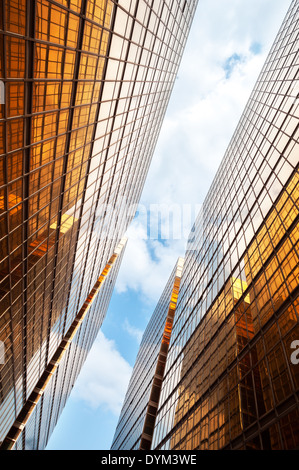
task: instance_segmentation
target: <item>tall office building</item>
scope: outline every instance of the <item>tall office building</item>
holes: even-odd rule
[[[0,367],[0,442],[5,446],[21,449],[43,448],[56,422],[82,363],[105,314],[121,255],[119,244],[135,212],[175,79],[197,1],[120,0],[0,0],[0,68],[1,102],[5,90],[5,103],[0,105],[0,230],[0,341],[5,347],[5,361]],[[118,259],[109,273],[97,300],[91,293],[98,292],[96,287],[116,253]],[[59,365],[50,372],[52,359],[59,357]],[[63,344],[72,337],[72,348],[64,349]],[[91,298],[94,304],[82,319]],[[36,402],[36,393],[43,398]]]
[[[299,336],[299,239],[298,235],[299,177],[298,171],[299,149],[299,109],[298,90],[299,0],[293,0],[270,52],[191,232],[187,248],[158,406],[151,424],[153,431],[147,445],[140,443],[139,432],[135,433],[136,425],[141,430],[145,424],[143,410],[151,406],[145,391],[140,403],[138,390],[143,388],[143,382],[132,383],[126,398],[133,397],[123,410],[114,440],[115,448],[123,449],[127,442],[132,448],[166,450],[223,449],[299,449],[299,366],[295,349]],[[123,416],[128,416],[126,426]]]
[[[162,382],[165,364],[178,295],[183,264],[184,260],[179,258],[168,281],[150,321],[144,333],[122,410],[112,446],[112,448],[131,449],[138,449],[142,446],[144,441],[149,442],[152,436],[154,419],[156,414]]]

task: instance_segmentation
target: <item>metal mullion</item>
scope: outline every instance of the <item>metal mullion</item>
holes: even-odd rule
[[[67,106],[63,108],[55,108],[47,110],[40,111],[36,111],[32,113],[32,116],[44,116],[50,113],[51,114],[62,111],[68,110],[70,108]],[[64,82],[71,82],[71,80],[69,79],[50,79],[46,78],[40,79],[35,80],[39,82],[52,83],[50,82],[61,83],[61,87]],[[38,142],[45,142],[51,140],[53,140],[53,136],[45,139],[42,139]],[[83,108],[87,106],[86,104],[78,104],[77,103],[76,108]],[[82,81],[87,82],[94,83],[94,80],[90,79],[86,79],[84,80],[79,80]],[[87,126],[85,125],[82,126],[75,129],[79,129],[78,130],[83,128]],[[90,105],[95,105],[98,103],[96,102],[91,102]],[[60,103],[61,101],[61,96],[60,98]],[[45,98],[44,101],[46,101]],[[64,51],[66,50],[65,48]]]
[[[54,0],[48,0],[50,4],[55,6],[69,13],[71,13],[78,17],[81,17],[85,22],[85,20],[90,23],[96,26],[100,26],[99,25],[98,21],[94,20],[93,19],[86,16],[86,13],[77,13],[79,12],[71,9],[71,8],[64,5]],[[110,29],[102,25],[103,30],[110,32]],[[118,5],[118,0],[111,0],[111,2]],[[106,14],[107,9],[106,8],[105,13]],[[107,7],[107,2],[106,5]],[[105,19],[105,15],[104,16]]]
[[[261,336],[270,329],[270,328],[276,321],[286,310],[299,293],[298,286],[289,296],[283,303],[282,305],[260,329],[252,339],[248,341],[248,342],[241,352],[238,355],[215,380],[213,384],[204,393],[193,406],[190,412],[195,409],[197,404],[205,399],[201,397],[205,397],[209,395],[210,391],[221,379],[227,375],[228,371],[231,371],[234,366],[241,360],[245,357],[248,352],[250,352],[251,348],[254,347]],[[185,373],[183,377],[181,377],[180,381],[176,386],[177,389],[179,387],[179,383],[183,381],[186,376],[190,373],[191,368],[193,368],[195,363],[199,362],[199,356],[197,356],[191,367]],[[204,348],[201,353],[202,355],[212,341],[216,338],[220,327],[221,329],[225,322],[223,322],[208,343]],[[234,308],[231,312],[230,315],[234,312],[244,297],[244,293]],[[175,392],[175,388],[168,397],[167,400],[169,400],[171,395]],[[184,350],[190,341],[190,339],[185,343]],[[263,419],[263,417],[257,418],[257,422]],[[298,399],[295,395],[295,399],[298,406]],[[292,395],[296,394],[295,393],[294,388],[292,391]],[[278,405],[279,408],[280,403],[274,407],[274,411]],[[184,420],[188,415],[181,419]],[[271,384],[271,390],[272,388],[272,381]],[[166,401],[163,405],[165,406]],[[170,373],[168,370],[168,374]],[[284,399],[287,400],[288,398]]]
[[[284,150],[281,154],[281,157],[277,161],[274,167],[268,177],[263,187],[260,191],[252,208],[248,211],[242,224],[238,230],[235,235],[235,240],[242,231],[246,221],[251,220],[251,215],[254,207],[259,207],[258,200],[261,194],[274,173],[278,165],[281,161],[281,159],[290,142],[292,138],[296,133],[299,126],[299,124],[295,129],[287,144],[285,146]],[[229,231],[230,227],[234,227],[234,219],[232,219],[228,225],[224,233],[222,239],[224,236]],[[247,202],[246,196],[247,192],[252,188],[252,182],[250,187],[245,194],[240,205],[241,205],[243,201]],[[228,253],[229,256],[231,245],[229,245],[228,249],[223,255],[223,260]],[[267,213],[265,221],[273,209],[273,204]],[[201,279],[208,270],[209,266],[206,266],[202,274]],[[205,291],[211,284],[213,280],[211,279],[207,285]],[[254,236],[251,242],[246,248],[245,252],[248,250],[254,238]],[[296,170],[295,168],[291,176],[288,181],[290,180]],[[262,162],[258,170],[259,171],[264,162]],[[232,269],[233,272],[239,263],[239,261],[236,266]],[[274,204],[275,205],[279,198],[279,195]],[[260,226],[256,234],[257,234],[261,228]],[[198,305],[198,300],[194,308]],[[209,246],[211,246],[213,242],[211,242]],[[193,292],[195,291],[196,287],[195,287]],[[269,148],[267,155],[270,150]],[[286,186],[284,184],[284,189]],[[194,260],[194,265],[196,262]],[[203,293],[201,297],[202,299]]]
[[[146,78],[149,73],[150,67],[148,67],[146,72],[144,82],[143,80],[143,85],[142,89],[144,89],[146,81]],[[153,11],[151,11],[148,18],[148,22],[146,28],[148,28],[149,23],[152,12]],[[151,96],[151,89],[150,89],[148,95],[147,100],[147,104]],[[157,30],[158,32],[160,22],[160,18],[157,24]],[[152,56],[153,56],[153,52],[151,51],[149,61],[149,63]],[[163,46],[163,41],[161,41],[160,51]],[[138,137],[135,139],[139,138],[140,134],[140,129],[139,127]],[[151,105],[151,111],[154,105],[154,101]],[[143,49],[141,49],[140,54],[140,58],[143,51]],[[133,164],[131,158],[131,163],[130,167],[131,169]],[[148,160],[147,165],[147,170],[150,163]],[[144,46],[146,34],[144,37],[143,44]],[[160,72],[159,76],[160,78],[163,70],[163,69]],[[164,34],[163,39],[165,36],[166,32],[164,29]],[[163,64],[164,64],[166,60],[164,57]],[[139,168],[139,173],[143,168],[142,166],[140,170]],[[159,57],[157,53],[157,60],[158,60],[160,56]],[[134,175],[136,172],[136,166],[135,168]],[[170,14],[170,10],[168,16],[169,19]],[[140,95],[140,99],[142,95],[142,91]],[[152,114],[150,110],[149,115],[151,115]],[[137,69],[136,76],[138,72],[138,70]],[[133,194],[131,198],[132,200],[133,198]],[[146,134],[146,130],[144,134],[145,135]],[[156,136],[156,140],[157,138],[159,136]],[[139,191],[140,192],[141,191],[141,187]],[[160,83],[158,79],[157,81]],[[141,141],[144,141],[144,137],[143,140]],[[155,145],[154,143],[153,148]],[[153,1],[152,4],[153,6]]]
[[[23,140],[24,144],[23,155],[23,177],[22,186],[23,202],[22,249],[23,294],[23,320],[22,336],[23,350],[23,374],[22,378],[23,384],[23,400],[26,401],[27,397],[27,334],[27,310],[28,266],[28,243],[29,229],[28,225],[29,217],[29,196],[30,192],[29,187],[30,161],[31,153],[30,142],[31,144],[32,114],[32,83],[34,63],[34,43],[32,40],[35,34],[35,0],[27,0],[26,5],[26,27],[25,50],[25,71],[24,94],[24,131]],[[23,446],[25,449],[25,429],[22,435]]]
[[[76,99],[81,52],[82,52],[82,44],[84,32],[84,13],[86,10],[87,0],[82,0],[79,24],[74,72],[71,96],[67,129],[63,167],[61,181],[61,186],[59,200],[59,207],[56,232],[55,243],[54,265],[52,283],[52,290],[49,316],[48,321],[48,330],[45,359],[45,365],[47,365],[49,358],[48,359],[49,351],[49,344],[51,331],[52,313],[54,297],[57,263],[59,251],[59,237],[62,215],[66,177],[72,131],[72,125]]]
[[[111,138],[112,134],[113,124],[115,120],[121,86],[118,92],[118,98],[115,98],[114,112],[112,117],[113,122],[111,126],[111,130],[108,134],[108,140],[105,159],[104,164],[103,172],[101,178],[101,182],[102,182],[108,155]],[[94,214],[90,226],[94,225],[96,217],[96,212],[100,197],[101,183],[100,184],[97,198],[96,198]],[[107,58],[105,64],[105,70],[103,73],[103,83],[106,72],[107,64],[109,55],[110,45],[111,47],[112,34],[110,34],[108,42],[109,41],[106,54]],[[113,10],[113,17],[111,21],[111,30],[113,30],[117,11],[118,1]],[[77,303],[77,308],[79,308],[80,297],[83,286],[84,277],[82,277],[81,282]],[[90,235],[88,243],[85,246],[88,252],[91,242],[92,230],[90,230]],[[131,28],[131,36],[132,34],[134,25],[133,21]],[[97,245],[96,251],[97,253],[100,243],[100,239]],[[110,187],[107,201],[108,200],[111,192],[111,187]],[[84,268],[86,267],[87,257],[85,258]],[[125,70],[125,66],[123,69],[122,76],[124,76]],[[128,56],[129,47],[128,46],[126,56]],[[103,87],[101,90],[101,96],[103,91]],[[95,132],[97,126],[95,124]],[[98,116],[100,109],[99,105]],[[105,247],[107,243],[105,240]],[[89,284],[90,286],[91,281],[90,279]],[[96,256],[94,262],[95,264]],[[115,166],[114,171],[115,173]]]
[[[132,24],[131,31],[131,35],[132,37],[134,26],[134,22]],[[130,48],[128,46],[126,55],[128,58],[129,50]],[[99,199],[100,192],[99,190],[98,197],[96,204],[97,206]],[[118,100],[117,98],[115,108],[117,109]],[[122,75],[124,76],[125,71],[125,67],[124,67]],[[123,125],[123,130],[122,134],[123,134],[125,129],[125,125]],[[109,194],[108,199],[109,199],[111,192],[111,188]],[[107,148],[107,153],[109,150],[109,145]],[[109,134],[109,137],[111,137],[111,131]],[[124,170],[125,163],[122,168],[123,168],[123,172]],[[137,67],[136,74],[138,73],[138,69]],[[137,10],[138,4],[137,6],[136,4],[136,12]],[[114,116],[116,116],[116,112],[115,110]],[[132,99],[132,97],[131,97],[129,101],[133,100]],[[101,242],[98,242],[98,248],[100,243]],[[94,224],[95,217],[94,215],[94,219],[93,222]],[[90,245],[90,241],[89,240],[89,244],[88,247]],[[114,169],[114,174],[115,172],[115,167]],[[120,94],[120,90],[119,88],[119,92]],[[127,113],[126,113],[127,115],[129,114]],[[142,49],[141,52],[142,54]],[[79,298],[78,301],[79,303]],[[121,140],[120,138],[119,140]],[[150,15],[149,16],[150,18]]]
[[[130,140],[127,147],[128,148],[128,152],[126,152],[126,156],[124,158],[124,163],[122,167],[121,174],[119,180],[122,181],[125,169],[127,158],[132,141]],[[145,33],[143,40],[143,43],[140,45],[138,43],[138,48],[141,45],[139,59],[143,53],[146,35]],[[134,27],[136,18],[132,23],[131,31],[129,41],[130,44],[133,44],[132,39]],[[123,125],[122,138],[123,138],[125,131],[127,123],[128,115],[128,111],[126,114],[125,122]],[[133,92],[137,81],[134,81],[131,97],[129,99],[129,104],[131,103],[133,96]],[[129,161],[129,167],[127,170],[129,174],[133,164],[132,161],[132,157]],[[149,12],[146,28],[147,30],[151,17],[152,11]],[[132,129],[135,129],[136,120],[133,121],[128,124],[132,124]],[[136,17],[138,6],[138,2],[135,7],[135,13],[134,17]],[[121,82],[123,82],[123,78],[125,73],[125,68],[124,66]],[[138,65],[135,74],[135,79],[137,76],[139,67]],[[129,55],[130,45],[127,50],[126,58]],[[147,67],[146,76],[149,72],[149,67]],[[148,93],[147,103],[151,94]],[[145,79],[143,82],[143,90],[145,86]],[[119,95],[121,91],[121,87],[119,88]],[[111,191],[110,187],[110,192],[108,198],[109,199]],[[152,50],[150,56],[152,56]],[[152,0],[152,5],[154,1]],[[140,94],[136,96],[140,96]],[[137,105],[136,108],[137,110]],[[140,134],[140,129],[139,132]]]
[[[70,383],[72,388],[80,371],[80,359],[82,352],[82,348],[79,346],[74,352],[72,359],[72,367],[71,372],[68,376],[68,384],[64,379],[63,383],[64,387],[66,393],[70,391]],[[77,342],[78,346],[82,335],[83,335],[82,342],[86,342],[86,331],[88,330],[88,326],[90,319],[89,315],[82,324],[77,333]],[[57,416],[59,416],[59,410],[61,405],[62,393],[60,395],[59,405],[57,405]],[[66,365],[64,375],[66,377],[68,369]],[[96,302],[101,294],[98,293],[94,302]],[[77,358],[78,348],[79,350],[79,361]],[[81,359],[81,365],[82,363],[82,357]],[[93,314],[96,315],[96,312]],[[73,380],[74,378],[75,376],[75,380]]]
[[[58,106],[58,118],[56,124],[56,136],[54,146],[54,156],[56,157],[57,143],[58,130],[59,126],[59,118],[61,110],[62,93],[60,93],[59,101]],[[55,172],[55,166],[56,158],[53,160],[52,176],[51,181],[50,198],[50,203],[48,204],[49,208],[49,214],[51,214],[52,202],[53,189]],[[44,322],[46,320],[42,315],[40,326],[40,344],[41,346],[40,353],[42,349],[43,339],[42,335]],[[47,277],[46,276],[49,259],[48,248],[49,250],[49,244],[47,251],[45,255],[46,259],[45,266],[45,278],[44,285],[46,285],[46,281]],[[44,399],[43,401],[42,399],[39,414],[39,422],[41,423],[43,412]],[[65,46],[66,44],[67,35],[69,19],[69,15],[67,15],[67,27],[65,31]],[[63,76],[60,81],[61,92],[63,85],[64,81]],[[40,434],[38,429],[37,446],[39,445]],[[44,288],[43,297],[43,304],[45,301],[45,290]],[[49,227],[47,231],[48,234],[47,239],[47,244],[49,241]],[[66,49],[64,49],[63,56],[63,62],[65,57]],[[44,99],[44,108],[45,106],[45,102],[46,94],[45,92]],[[45,76],[45,84],[49,83]],[[40,356],[40,364],[42,360],[41,353]],[[45,225],[46,226],[48,225],[48,221]],[[48,47],[47,49],[47,56],[48,54]],[[45,165],[43,165],[39,168],[41,168]]]
[[[66,305],[65,310],[65,316],[64,320],[63,331],[65,330],[67,318],[67,312],[69,304],[72,282],[74,267],[76,256],[77,247],[79,239],[80,230],[85,198],[86,192],[89,173],[90,164],[92,156],[93,148],[95,141],[95,137],[97,124],[100,110],[101,98],[103,91],[103,85],[100,90],[97,109],[96,113],[97,119],[95,120],[93,134],[91,141],[91,145],[90,152],[88,160],[84,187],[83,192],[83,200],[80,207],[79,221],[80,221],[77,232],[77,235],[75,243],[75,250],[73,258],[71,279],[70,281]],[[107,51],[103,70],[103,74],[101,80],[104,84],[104,78],[106,73],[108,58],[109,53]],[[115,19],[116,11],[115,7],[112,12],[112,17],[111,21],[112,25],[112,30]],[[109,52],[112,34],[110,31],[108,41],[107,50]],[[81,293],[83,279],[82,279],[78,297],[77,304],[79,308],[79,301]],[[103,27],[100,44],[100,49],[102,45],[103,32],[104,28]],[[103,56],[98,53],[97,67],[99,63],[99,58]],[[93,80],[94,84],[93,91],[95,88],[96,80]],[[104,18],[106,15],[107,7],[105,11]],[[86,242],[84,245],[84,251],[86,246]]]
[[[87,171],[86,179],[85,188],[86,186],[88,177],[88,173]],[[81,206],[81,213],[83,209],[83,203]],[[65,315],[64,326],[66,323],[66,317]],[[93,144],[95,140],[94,141],[94,136],[91,143]],[[90,153],[89,161],[88,165],[90,162],[91,154]],[[66,302],[69,302],[69,297],[68,295],[68,301]],[[78,236],[79,234],[79,228],[78,230]],[[78,237],[77,239],[76,243],[77,245]],[[98,58],[99,59],[100,55],[98,55]],[[98,64],[99,60],[97,61],[97,62]],[[75,261],[75,257],[74,255],[74,259]],[[84,193],[85,195],[85,192]],[[70,294],[70,291],[69,292]],[[66,309],[67,311],[67,308]]]
[[[135,386],[142,378],[142,383],[147,382],[153,382],[155,375],[155,369],[154,365],[158,360],[160,348],[155,353],[155,358],[153,361],[151,352],[144,360],[144,354],[143,345],[149,342],[156,344],[161,344],[166,320],[169,316],[169,309],[161,321],[161,313],[163,316],[163,306],[166,302],[169,308],[171,296],[175,287],[175,280],[179,279],[176,275],[176,270],[173,270],[156,308],[155,311],[159,310],[155,318],[152,317],[144,333],[141,345],[138,353],[138,357],[134,369],[133,382],[131,381],[130,389],[130,394],[126,396],[124,406],[126,406],[129,402],[137,399],[138,404],[142,403],[142,396],[140,396],[140,390]],[[131,420],[134,413],[133,409],[129,414],[128,408],[125,413],[120,415],[120,420],[117,426],[117,441],[125,429],[126,433],[125,437],[118,446],[120,447],[136,425],[136,420],[131,426],[129,430],[125,428]],[[139,419],[147,408],[148,404],[146,403],[143,407],[138,418]],[[155,319],[155,324],[156,328],[155,329],[151,323]],[[147,330],[149,326],[151,326],[151,331]],[[144,370],[147,370],[145,377],[144,375]],[[135,368],[138,362],[139,367]],[[160,322],[156,320],[159,317]],[[152,378],[149,377],[152,373]]]
[[[52,417],[55,399],[54,398],[57,392],[57,384],[60,370],[59,366],[54,377],[52,377],[51,383],[54,379],[54,391],[52,391],[52,399],[53,400],[49,399],[50,406],[48,410],[48,414],[46,424],[47,422],[47,426],[45,430],[47,435],[43,437],[45,442],[46,443],[47,443],[50,436],[50,431],[52,423]],[[68,363],[70,355],[71,349],[70,347],[66,354],[66,357],[65,362]],[[37,449],[39,448],[39,444],[41,437],[40,432],[40,428],[38,431],[37,445]],[[43,403],[42,402],[40,417],[40,423],[42,423],[42,421]],[[67,368],[66,366],[64,369],[64,378],[66,373]],[[48,390],[49,385],[48,383],[47,388]],[[63,385],[65,381],[66,380],[63,380]],[[56,419],[55,426],[57,422],[57,420]],[[62,394],[60,392],[60,397]],[[59,393],[61,390],[58,390]],[[43,397],[44,399],[44,394]],[[45,423],[45,418],[44,421]]]
[[[267,259],[265,263],[265,266],[268,266],[271,261],[276,255],[277,250],[281,247],[287,238],[288,238],[289,232],[295,226],[298,219],[298,216],[292,224],[291,229],[288,229],[281,239],[278,244]],[[229,312],[229,316],[231,316],[239,303],[243,301],[247,294],[246,291],[245,291],[240,298],[238,302],[238,304],[236,304],[231,312]],[[261,330],[267,329],[268,324],[272,325],[276,312],[274,312],[274,316],[273,314],[270,319],[266,322],[266,324],[261,327]],[[261,273],[265,271],[264,265],[263,265],[261,269],[257,273],[252,281],[252,285],[254,286],[254,282],[258,279],[261,274]],[[294,291],[293,291],[289,294],[288,298],[292,297],[294,295]],[[256,341],[256,337],[251,340],[250,340],[253,345]],[[191,337],[190,337],[185,344],[186,346],[191,341]],[[217,331],[223,327],[224,323],[222,323],[219,327]],[[225,286],[219,291],[219,295],[222,292],[225,287]],[[192,335],[193,337],[193,335],[198,328],[200,326],[198,325]],[[213,302],[210,307],[208,311],[209,311],[212,306],[213,306],[214,302]],[[188,319],[184,324],[184,325],[187,324]],[[261,334],[258,331],[257,335]],[[285,303],[287,300],[286,298]],[[173,363],[172,368],[174,365]]]
[[[11,263],[11,259],[10,255],[11,251],[10,242],[8,234],[7,233],[6,242],[7,250],[9,274],[8,272],[9,280],[10,291],[9,295],[10,299],[10,304],[9,313],[10,319],[9,326],[10,324],[11,346],[12,376],[14,384],[16,384],[15,365],[15,357],[13,336],[13,332],[12,299],[12,285],[13,287],[11,276],[12,268]],[[8,232],[9,234],[10,223],[9,219],[8,188],[7,152],[7,109],[4,103],[4,156],[5,154],[4,166],[5,176],[4,174],[5,186],[5,203],[6,221]],[[0,7],[2,11],[3,35],[3,58],[5,57],[6,45],[6,29],[5,31],[6,17],[5,4],[4,0],[0,0]],[[14,385],[13,389],[14,411],[16,418],[17,412],[17,403],[16,388]],[[7,76],[7,72],[6,61],[3,59],[4,83],[6,83]]]
[[[65,353],[69,353],[70,349],[73,344],[73,340],[81,327],[85,319],[93,302],[114,265],[121,252],[115,253],[109,260],[101,274],[94,285],[81,308],[74,319],[68,330],[60,342],[51,360],[27,400],[17,419],[11,427],[9,432],[0,447],[9,450],[15,446],[20,436],[24,436],[23,430],[38,405],[39,401],[47,390],[47,386],[49,382],[57,372],[65,357]],[[123,250],[123,241],[120,247]],[[64,373],[67,371],[64,368]]]

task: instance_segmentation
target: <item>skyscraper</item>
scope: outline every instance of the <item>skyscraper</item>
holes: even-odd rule
[[[299,258],[298,215],[299,183],[298,167],[299,145],[298,57],[299,0],[293,0],[240,120],[192,230],[187,247],[158,405],[151,423],[153,429],[150,448],[161,450],[221,449],[299,449],[299,366],[294,350],[299,341]],[[142,407],[138,406],[138,391],[144,384],[133,383],[134,393],[128,389],[127,396],[133,399],[123,410],[114,440],[114,448],[124,449],[127,442],[133,448],[144,448],[137,439],[140,433],[134,434],[136,425],[141,429],[145,426],[145,417],[139,410],[150,406],[147,393],[143,393]],[[122,427],[122,418],[130,414],[129,424]]]
[[[0,366],[0,442],[18,449],[43,448],[57,420],[88,350],[103,320],[123,250],[119,252],[119,244],[134,215],[175,79],[197,1],[95,0],[2,0],[0,4],[0,68],[1,100],[4,88],[5,101],[0,107],[0,228],[0,287],[1,293],[0,316],[0,340],[5,350],[5,361]],[[75,325],[97,283],[116,254],[117,260],[87,315],[77,329]],[[77,331],[70,349],[58,356],[72,331]],[[60,356],[60,362],[53,375],[48,372],[53,357]],[[37,405],[34,400],[34,393],[43,394]]]
[[[179,258],[171,274],[151,319],[144,333],[132,375],[112,446],[112,448],[131,449],[138,449],[145,446],[149,448],[153,430],[153,425],[158,405],[164,370],[175,311],[179,289],[182,270],[184,260]]]

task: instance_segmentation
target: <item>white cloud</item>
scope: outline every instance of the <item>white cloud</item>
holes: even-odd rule
[[[123,325],[124,330],[132,337],[137,340],[137,343],[140,344],[143,335],[143,331],[131,325],[128,319],[129,318],[125,318]]]
[[[185,249],[185,240],[174,240],[170,242],[161,243],[157,240],[147,240],[144,236],[144,228],[136,220],[131,226],[128,232],[129,238],[125,253],[117,280],[116,285],[116,292],[122,293],[130,289],[141,295],[146,302],[156,303],[161,295],[168,278],[178,257],[181,256]]]
[[[174,88],[142,197],[143,202],[174,201],[189,203],[202,203],[235,129],[289,4],[289,1],[273,0],[253,0],[249,2],[242,0],[200,0]],[[235,53],[243,59],[236,63],[228,79],[226,76],[225,64]],[[255,55],[252,45],[259,45],[260,53]]]
[[[102,407],[111,411],[114,415],[118,416],[120,412],[131,375],[132,369],[128,362],[122,357],[116,348],[114,341],[108,340],[100,330],[96,340],[93,345],[91,350],[81,371],[72,392],[72,398],[84,403],[92,409],[96,409]]]

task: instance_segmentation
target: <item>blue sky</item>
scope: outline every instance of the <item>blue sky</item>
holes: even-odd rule
[[[200,0],[199,3],[169,106],[140,203],[148,211],[151,204],[176,204],[190,208],[190,214],[184,218],[185,233],[188,233],[194,218],[207,192],[277,32],[290,4],[288,0]],[[147,239],[147,220],[139,215],[128,230],[129,240],[110,306],[101,331],[79,376],[68,402],[50,439],[47,449],[109,449],[112,441],[118,418],[142,334],[161,294],[177,258],[184,255],[186,237],[182,236],[175,239]]]

